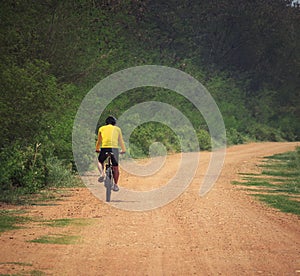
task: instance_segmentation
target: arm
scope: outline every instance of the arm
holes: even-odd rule
[[[121,148],[121,153],[125,153],[126,152],[126,148],[124,142],[121,130],[120,131],[118,139],[119,143],[119,144]]]
[[[98,138],[96,144],[96,152],[99,152],[100,151],[100,147],[102,143],[102,136],[100,130],[98,133]]]

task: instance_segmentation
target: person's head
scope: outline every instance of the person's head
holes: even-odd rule
[[[115,125],[116,123],[116,118],[112,116],[108,116],[110,117],[107,117],[105,121],[106,125],[110,125],[108,124]]]

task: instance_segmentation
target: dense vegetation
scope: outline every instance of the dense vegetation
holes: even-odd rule
[[[0,136],[0,185],[2,193],[21,188],[28,192],[34,192],[44,186],[64,183],[74,169],[71,145],[71,135],[74,117],[82,99],[97,82],[112,73],[132,66],[148,64],[165,65],[180,69],[190,74],[204,84],[217,102],[224,117],[229,145],[252,140],[299,140],[300,130],[299,110],[300,68],[300,7],[292,1],[283,0],[251,1],[221,0],[216,1],[100,0],[59,1],[55,0],[37,1],[1,0],[0,21],[0,87],[1,91],[0,110],[1,129]],[[151,99],[167,102],[183,111],[193,124],[199,138],[201,148],[210,149],[208,129],[200,115],[195,112],[192,105],[173,92],[145,88],[123,94],[108,107],[103,117],[110,112],[118,117],[132,104]],[[142,125],[133,135],[132,141],[139,141],[132,148],[132,153],[146,155],[150,142],[163,139],[152,135],[155,129],[164,127],[154,123]],[[165,129],[169,134],[163,140],[168,149],[177,150],[179,146],[169,130]]]

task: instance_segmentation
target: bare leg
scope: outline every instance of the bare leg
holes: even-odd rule
[[[115,184],[118,184],[119,176],[119,167],[117,166],[113,166],[114,176],[114,180]]]
[[[104,164],[99,162],[98,160],[97,165],[98,169],[100,174],[100,176],[104,176]]]
[[[104,181],[104,164],[99,162],[98,160],[97,165],[100,175],[99,179],[98,177],[98,182],[100,182],[100,183]]]

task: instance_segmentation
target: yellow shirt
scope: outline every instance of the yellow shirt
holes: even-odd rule
[[[101,145],[101,148],[118,148],[120,144],[122,151],[126,152],[126,150],[123,139],[121,129],[118,127],[110,124],[100,127],[98,133],[98,139],[96,145],[96,150],[99,150]]]

